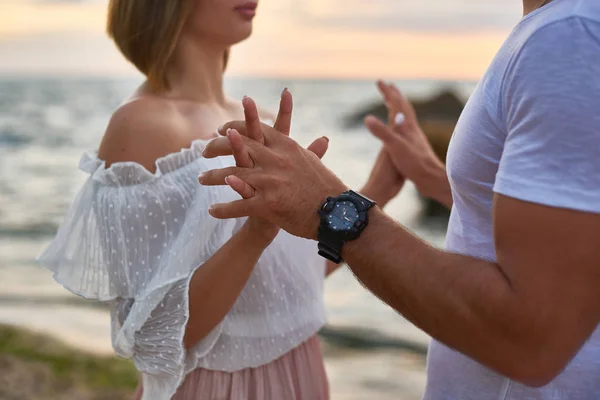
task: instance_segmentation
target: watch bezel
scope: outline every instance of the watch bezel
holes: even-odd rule
[[[369,208],[360,200],[355,197],[350,193],[344,193],[335,198],[329,196],[319,211],[319,215],[321,218],[320,227],[326,229],[329,235],[332,235],[344,241],[350,241],[358,238],[368,223],[368,212]],[[336,203],[347,201],[355,205],[358,214],[358,218],[354,224],[350,229],[346,230],[335,231],[330,227],[326,217],[331,214]],[[360,195],[359,195],[367,201],[371,201]]]

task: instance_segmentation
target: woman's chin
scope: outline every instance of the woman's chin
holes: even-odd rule
[[[233,45],[243,41],[247,39],[251,36],[252,32],[252,23],[250,23],[246,25],[245,24],[241,24],[237,26],[234,32],[231,32],[230,37],[230,44]]]

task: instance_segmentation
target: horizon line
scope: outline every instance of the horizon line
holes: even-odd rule
[[[134,73],[120,73],[110,72],[106,73],[92,72],[80,72],[74,73],[66,71],[0,71],[0,80],[35,79],[58,79],[73,80],[92,79],[143,80],[143,75]],[[252,75],[230,74],[225,73],[225,79],[232,79],[261,80],[283,80],[310,81],[371,82],[382,77],[366,77],[362,76],[352,77],[336,77],[327,75],[303,76],[251,74]],[[439,82],[440,84],[457,83],[469,84],[476,83],[477,79],[417,77],[387,77],[386,80],[412,82]]]

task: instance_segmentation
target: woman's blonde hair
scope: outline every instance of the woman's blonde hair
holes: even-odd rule
[[[192,9],[193,2],[189,0],[110,0],[108,12],[107,32],[124,56],[141,72],[146,76],[151,87],[160,91],[169,89],[166,72],[185,24],[188,19]],[[225,54],[225,66],[228,60],[228,50]]]

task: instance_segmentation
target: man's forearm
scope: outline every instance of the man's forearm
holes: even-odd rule
[[[518,379],[524,373],[518,368],[527,368],[526,363],[518,364],[523,360],[524,352],[539,344],[527,342],[525,326],[528,322],[519,306],[519,300],[507,279],[497,264],[461,255],[444,252],[430,246],[407,231],[388,217],[379,209],[374,209],[370,214],[370,223],[359,240],[347,243],[343,254],[346,261],[359,280],[375,294],[405,317],[434,338],[505,375]]]

